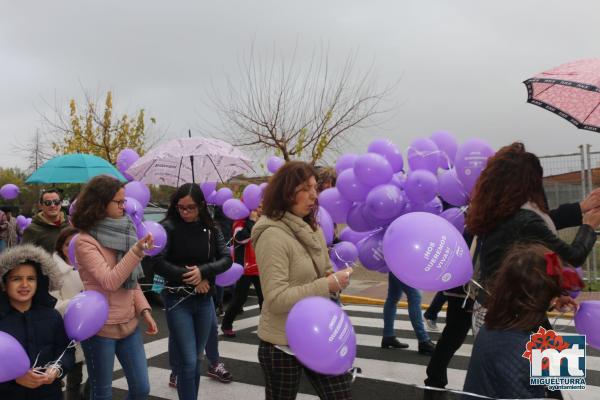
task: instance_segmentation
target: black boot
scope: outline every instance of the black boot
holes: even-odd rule
[[[431,356],[433,353],[435,349],[435,344],[430,340],[427,341],[419,342],[418,347],[418,352],[419,354]]]
[[[409,345],[405,343],[400,342],[395,336],[390,336],[388,337],[382,337],[381,346],[382,348],[386,349],[393,348],[397,348],[404,349],[409,347]]]

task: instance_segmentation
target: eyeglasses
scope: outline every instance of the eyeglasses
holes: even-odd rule
[[[45,206],[49,207],[53,205],[56,206],[60,205],[62,202],[62,201],[58,199],[53,199],[55,200],[43,200],[41,203]]]
[[[177,205],[177,208],[180,213],[183,212],[193,212],[197,210],[197,205],[193,204],[188,206],[181,205]]]
[[[127,200],[125,199],[123,200],[111,200],[111,202],[116,203],[119,208],[123,208],[127,202]]]

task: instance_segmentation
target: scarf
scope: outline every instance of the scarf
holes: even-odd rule
[[[129,217],[117,218],[119,219],[110,218],[106,218],[97,223],[88,233],[102,245],[102,246],[116,251],[117,259],[117,263],[121,260],[125,254],[138,240],[136,234],[135,228]],[[121,286],[125,289],[135,289],[139,278],[143,278],[144,274],[141,265],[139,262],[130,275]]]
[[[327,251],[327,247],[322,242],[323,238],[323,234],[320,228],[315,231],[301,218],[290,213],[286,212],[280,220],[291,230],[296,238],[304,247],[313,261],[315,268],[319,270],[318,275],[322,276],[321,271],[326,271],[329,266],[323,261],[329,257],[324,258],[323,254]]]

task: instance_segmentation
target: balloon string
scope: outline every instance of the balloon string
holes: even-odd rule
[[[471,396],[484,399],[493,399],[493,398],[469,392],[459,390],[443,388],[433,387],[428,386],[424,385],[411,384],[409,385],[419,389],[435,391],[440,392],[446,392],[458,394],[463,395]],[[353,376],[351,382],[353,383],[357,377],[362,377],[362,369],[359,367],[354,367],[347,371]]]

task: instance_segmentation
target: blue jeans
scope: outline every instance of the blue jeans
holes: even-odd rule
[[[124,339],[117,339],[95,336],[81,342],[85,357],[91,390],[90,400],[112,400],[112,387],[114,360],[115,354],[123,368],[128,386],[127,400],[140,400],[147,399],[150,391],[147,362],[140,329],[139,326],[136,331]]]
[[[430,338],[424,327],[421,311],[421,296],[420,291],[409,286],[400,281],[391,273],[389,273],[388,282],[388,294],[384,305],[383,316],[384,322],[383,337],[389,337],[394,336],[394,325],[397,308],[397,304],[401,297],[403,292],[407,294],[409,317],[415,333],[419,342],[429,341]]]
[[[218,325],[217,321],[216,312],[213,312],[214,320],[212,325],[210,331],[207,343],[205,349],[206,356],[209,361],[211,365],[213,365],[219,362],[220,357],[218,349]],[[170,367],[173,373],[175,372],[178,361],[177,356],[173,349],[174,343],[173,337],[169,335],[168,343],[169,359]]]
[[[213,306],[212,318],[212,322],[208,339],[205,350],[207,359],[208,359],[211,365],[218,363],[220,357],[218,349],[218,322],[216,314],[214,307]]]
[[[7,246],[6,245],[6,240],[4,240],[0,239],[0,252],[4,251],[5,250]]]
[[[177,388],[179,400],[197,400],[199,388],[201,371],[201,359],[208,340],[213,322],[214,308],[212,297],[193,295],[176,305],[181,300],[180,296],[163,291],[163,297],[166,310],[166,318],[172,343],[170,350],[174,353],[171,359],[177,378]]]

